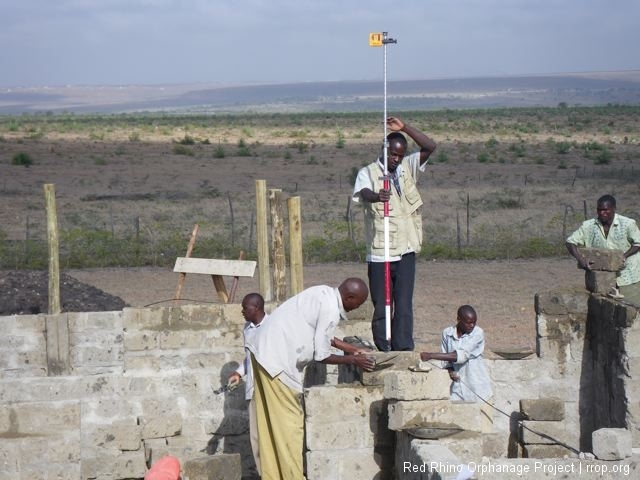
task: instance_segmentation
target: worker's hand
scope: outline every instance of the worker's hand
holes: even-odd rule
[[[433,359],[433,357],[432,353],[428,352],[421,352],[420,355],[421,360],[424,361],[428,361]]]
[[[376,364],[374,356],[360,354],[358,355],[353,355],[354,364],[366,371],[372,371],[375,367]]]
[[[364,347],[360,347],[353,351],[353,354],[360,355],[370,353],[374,351],[374,349]]]
[[[387,127],[392,131],[400,131],[404,128],[405,124],[399,119],[395,117],[388,117],[387,120]]]
[[[588,262],[586,258],[583,256],[579,256],[578,259],[578,264],[579,268],[589,271],[591,270],[591,262]]]
[[[380,189],[378,192],[378,201],[381,202],[388,202],[390,199],[391,194],[390,189]]]
[[[229,377],[227,382],[227,386],[230,388],[234,388],[238,386],[241,380],[241,375],[237,372],[233,372]]]
[[[461,381],[458,373],[453,370],[449,370],[448,372],[449,372],[450,379],[455,382]]]

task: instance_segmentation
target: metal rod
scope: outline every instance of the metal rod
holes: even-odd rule
[[[389,202],[385,201],[383,206],[384,210],[384,256],[385,266],[384,270],[385,274],[385,330],[387,342],[391,342],[391,286],[389,241]],[[387,36],[387,32],[383,32],[383,82],[384,86],[383,91],[383,101],[384,105],[383,112],[383,119],[384,141],[383,156],[384,172],[383,187],[386,191],[390,189],[388,166],[388,151],[387,128]]]

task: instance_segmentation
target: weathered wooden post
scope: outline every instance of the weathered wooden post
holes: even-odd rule
[[[270,189],[269,194],[271,218],[271,236],[274,268],[273,275],[273,282],[275,286],[275,302],[282,302],[286,297],[286,269],[284,239],[284,225],[282,199],[282,189]]]
[[[301,222],[301,216],[300,197],[291,197],[287,199],[289,230],[290,259],[291,279],[291,295],[295,295],[304,289],[303,274],[302,239]]]
[[[49,262],[48,285],[48,315],[45,320],[45,333],[47,368],[47,376],[53,376],[65,375],[69,373],[70,365],[69,329],[66,315],[61,315],[59,257],[59,242],[55,196],[55,186],[51,184],[44,184],[45,205],[47,221],[47,233]]]
[[[55,188],[54,184],[44,184],[45,203],[47,222],[47,231],[49,264],[48,285],[48,314],[59,314],[61,310],[60,305],[60,283],[59,260],[59,242],[55,196]]]
[[[256,194],[256,227],[257,251],[259,270],[259,280],[260,292],[266,301],[273,301],[272,288],[270,278],[270,268],[267,223],[267,207],[266,184],[266,180],[255,180]]]

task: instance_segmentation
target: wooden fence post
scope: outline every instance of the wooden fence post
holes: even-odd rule
[[[45,204],[46,208],[49,266],[48,289],[48,314],[59,314],[61,310],[60,305],[60,283],[59,260],[59,242],[55,196],[55,186],[52,184],[44,184]]]
[[[302,240],[301,215],[301,210],[300,197],[290,197],[287,201],[288,211],[289,233],[290,257],[291,281],[291,295],[295,295],[304,289],[303,272]]]
[[[266,302],[273,301],[272,288],[270,278],[270,268],[268,238],[267,219],[266,180],[255,180],[256,194],[256,228],[257,248],[259,272],[259,279],[260,291]]]
[[[284,232],[284,225],[282,201],[281,199],[282,193],[282,189],[270,189],[269,194],[271,218],[271,236],[274,268],[273,273],[273,282],[275,286],[274,290],[276,303],[282,301],[286,298],[286,267],[285,263]]]

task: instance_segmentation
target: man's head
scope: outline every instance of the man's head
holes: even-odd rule
[[[604,225],[610,225],[613,220],[615,214],[616,208],[616,202],[615,198],[611,195],[606,194],[600,197],[597,202],[597,215],[600,222]]]
[[[338,288],[341,296],[344,309],[348,312],[357,308],[367,299],[369,292],[367,285],[361,278],[351,277],[343,281]]]
[[[477,315],[475,310],[472,306],[468,305],[462,305],[457,312],[457,330],[459,334],[468,334],[472,332],[476,325],[477,321]]]
[[[264,307],[264,298],[258,293],[249,293],[243,298],[242,305],[242,314],[246,321],[256,324],[260,323],[265,316]]]
[[[399,164],[401,163],[406,153],[407,147],[407,141],[403,134],[399,132],[392,132],[387,135],[388,146],[387,157],[387,167],[390,172],[394,172]]]

